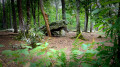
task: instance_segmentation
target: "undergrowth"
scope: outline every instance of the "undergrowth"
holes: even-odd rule
[[[79,43],[79,39],[76,39],[73,44],[73,48],[71,50],[70,59],[67,59],[66,52],[65,54],[65,49],[58,50],[52,49],[48,47],[48,43],[45,43],[40,46],[38,46],[35,48],[31,50],[28,49],[30,48],[15,50],[17,51],[6,50],[1,53],[7,57],[5,58],[11,58],[13,59],[9,61],[9,63],[14,61],[16,64],[25,66],[26,65],[29,63],[30,63],[30,67],[76,67],[74,66],[79,67],[79,66],[88,67],[111,67],[109,66],[113,67],[119,66],[119,63],[117,63],[116,52],[117,51],[115,47],[111,46],[105,46],[104,44],[107,42],[113,42],[110,40],[111,41],[101,42],[97,43],[93,41],[92,43],[88,43],[84,44],[83,42]],[[99,48],[94,49],[92,48],[96,45],[94,44],[99,44],[101,45],[97,47]],[[32,62],[30,61],[32,60],[36,57],[38,56],[39,57],[36,61]],[[114,63],[114,66],[113,65]]]

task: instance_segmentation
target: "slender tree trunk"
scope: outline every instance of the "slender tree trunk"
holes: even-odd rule
[[[56,22],[58,19],[58,2],[59,1],[55,0],[56,12]]]
[[[79,17],[80,13],[80,1],[78,0],[76,0],[76,5],[77,9],[76,12],[77,10],[76,16],[77,28],[76,26],[77,30],[76,36],[80,34],[81,33],[80,28],[80,21]]]
[[[23,0],[17,0],[18,11],[19,17],[19,21],[21,33],[24,33],[25,32],[24,28],[24,24],[22,12],[22,6],[21,1]]]
[[[18,33],[17,25],[16,18],[16,13],[15,9],[14,0],[11,0],[12,11],[13,19],[13,23],[14,33]]]
[[[65,0],[61,0],[62,6],[62,18],[65,22],[66,20],[66,15],[65,4]]]
[[[2,20],[3,16],[3,15],[2,11],[3,13],[2,9],[2,5],[1,3],[0,5],[0,9],[1,15],[0,19],[1,18],[0,22],[2,23],[1,25],[3,25],[3,19]],[[2,3],[2,0],[0,2]],[[3,26],[0,27],[2,28]]]
[[[2,2],[3,6],[3,29],[6,29],[7,28],[6,17],[5,5],[4,4],[5,4],[4,0],[2,0],[3,3]]]
[[[90,32],[92,32],[93,28],[93,23],[90,18]]]
[[[10,11],[9,15],[10,19],[10,27],[13,28],[12,18],[11,9],[11,0],[8,2],[10,3],[9,6]]]
[[[118,60],[119,58],[120,59],[120,35],[120,33],[119,35],[120,31],[118,31]],[[118,18],[120,18],[120,1],[119,3],[119,7],[118,14]],[[120,64],[120,60],[119,61]],[[118,22],[118,24],[119,24],[119,23]]]
[[[95,31],[98,31],[98,27],[94,28],[97,30]],[[97,23],[99,22],[95,22],[95,26]]]
[[[85,21],[84,25],[85,23],[84,28],[84,32],[87,32],[88,26],[88,11],[89,13],[88,8],[85,8]]]
[[[27,8],[27,31],[26,32],[28,33],[30,21],[30,0],[27,0],[27,6],[26,4]]]
[[[36,23],[36,18],[35,13],[36,9],[35,4],[35,0],[33,1],[31,1],[32,13],[34,21],[34,26]]]
[[[36,23],[36,9],[35,2],[37,1],[34,0],[34,6],[33,4],[34,8],[33,12],[34,22],[34,26]]]
[[[92,32],[93,28],[93,22],[91,21],[92,19],[92,15],[91,6],[90,9],[90,32]]]
[[[51,33],[49,25],[48,18],[47,14],[44,12],[43,1],[44,0],[40,0],[40,6],[43,17],[44,18],[47,30],[48,36],[51,36]]]
[[[40,8],[39,7],[40,5],[40,1],[38,0],[38,24],[40,28],[40,22],[39,17],[40,13],[39,12]]]

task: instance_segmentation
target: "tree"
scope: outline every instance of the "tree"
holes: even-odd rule
[[[4,0],[2,0],[3,4],[2,3],[3,7],[3,19],[2,17],[3,21],[3,25],[2,23],[3,26],[2,26],[5,30],[7,28],[6,17],[5,4]]]
[[[77,27],[77,31],[76,35],[79,35],[81,33],[80,30],[80,21],[79,17],[80,13],[80,1],[78,0],[76,0],[76,6],[77,8],[76,12],[77,10],[76,17],[77,25],[76,29]]]
[[[85,7],[85,19],[84,28],[84,32],[87,32],[88,26],[88,21],[89,9],[88,11],[89,0],[86,0]]]
[[[39,5],[40,7],[40,1],[38,0],[38,24],[40,28],[40,26],[39,15],[40,15],[39,10],[40,10]]]
[[[15,9],[14,0],[11,0],[12,11],[13,19],[13,23],[14,33],[18,33],[17,26],[16,17],[16,13]]]
[[[11,6],[11,0],[9,2],[9,6],[8,4],[9,8],[9,15],[10,19],[9,17],[10,21],[10,27],[13,28],[12,17],[11,9],[12,11]]]
[[[35,16],[36,12],[36,8],[35,3],[36,1],[35,0],[31,0],[32,13],[34,21],[34,26],[36,23],[36,14]]]
[[[90,6],[90,31],[91,33],[93,29],[93,25],[92,16],[92,11]]]
[[[56,22],[58,19],[58,2],[59,1],[55,0],[55,4],[56,10]]]
[[[65,4],[65,0],[61,0],[62,6],[62,18],[65,22],[66,20],[66,15]]]
[[[30,0],[27,0],[27,5],[26,3],[27,9],[27,31],[26,32],[28,33],[30,21]]]
[[[25,29],[24,31],[24,25],[22,12],[22,7],[21,0],[17,0],[17,4],[19,17],[19,22],[21,33],[24,33]]]
[[[118,58],[120,59],[120,31],[118,30],[117,34],[118,32]],[[119,1],[119,6],[118,15],[118,19],[120,19],[120,3]],[[120,20],[119,23],[116,24],[120,24]],[[120,60],[119,61],[120,64]]]
[[[48,21],[48,17],[46,13],[44,12],[43,1],[44,0],[40,0],[40,6],[43,17],[44,18],[47,30],[48,36],[51,36],[51,33]]]

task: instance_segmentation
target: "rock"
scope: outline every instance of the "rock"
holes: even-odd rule
[[[62,36],[60,35],[65,36],[65,32],[68,32],[67,28],[66,24],[67,25],[65,21],[61,20],[62,21],[53,22],[49,24],[49,25],[51,32],[52,36]],[[47,30],[45,25],[41,27],[40,30],[42,30],[44,33],[45,34],[47,35]],[[62,30],[62,31],[61,32],[61,30]],[[64,31],[63,32],[63,30],[64,30]]]
[[[61,36],[65,36],[66,34],[67,33],[63,30],[61,30]]]

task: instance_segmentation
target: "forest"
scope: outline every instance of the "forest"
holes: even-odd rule
[[[120,13],[120,0],[0,0],[0,67],[120,67]]]

